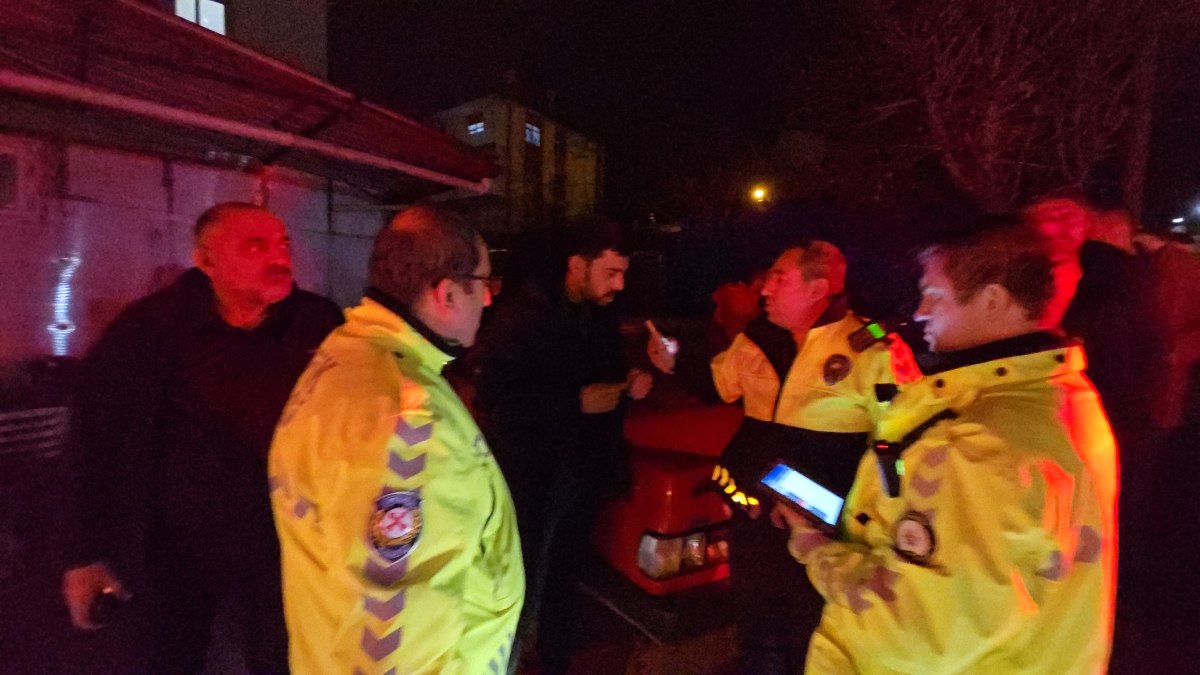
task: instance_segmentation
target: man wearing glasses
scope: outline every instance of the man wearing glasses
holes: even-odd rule
[[[474,342],[482,314],[497,287],[485,243],[474,230],[432,207],[414,207],[398,215],[376,238],[369,266],[369,288],[360,305],[347,311],[347,324],[327,337],[293,391],[276,431],[268,465],[272,500],[282,551],[284,600],[291,668],[296,673],[492,673],[505,671],[524,594],[524,575],[514,509],[505,480],[478,428],[442,374],[446,365]]]

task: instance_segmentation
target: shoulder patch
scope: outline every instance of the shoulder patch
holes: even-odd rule
[[[928,565],[931,560],[936,549],[936,540],[930,520],[924,515],[915,511],[907,511],[895,525],[893,536],[895,549],[898,555],[912,563],[919,565]]]
[[[378,497],[369,525],[369,538],[376,552],[388,562],[396,562],[408,556],[419,541],[423,525],[422,521],[421,500],[417,492],[405,491],[388,493]]]
[[[824,365],[823,372],[823,376],[824,382],[828,385],[833,385],[846,378],[852,368],[852,362],[846,355],[840,354],[834,354],[828,358]]]
[[[849,334],[848,339],[850,346],[853,351],[861,353],[877,343],[884,342],[889,339],[887,331],[878,322],[867,322],[865,325]]]

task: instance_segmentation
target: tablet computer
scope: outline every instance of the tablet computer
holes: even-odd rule
[[[846,497],[838,494],[796,469],[783,462],[775,462],[761,478],[761,483],[783,503],[807,518],[819,529],[828,533],[836,534],[839,520]]]

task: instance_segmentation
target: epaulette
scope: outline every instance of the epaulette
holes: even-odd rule
[[[851,348],[855,353],[860,353],[879,343],[889,343],[891,339],[886,328],[880,323],[860,317],[856,317],[865,324],[847,337]]]
[[[880,344],[887,346],[890,354],[891,368],[896,384],[903,385],[920,379],[921,372],[907,343],[895,332],[889,332],[883,321],[874,321],[856,315],[857,319],[863,322],[863,326],[848,335],[848,343],[857,354]]]

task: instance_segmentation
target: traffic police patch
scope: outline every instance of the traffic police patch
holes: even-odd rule
[[[417,544],[422,530],[421,500],[416,492],[392,492],[381,496],[375,502],[376,508],[370,519],[370,539],[377,553],[389,562],[396,562],[406,557]]]
[[[827,385],[833,385],[842,380],[849,374],[852,366],[850,359],[846,356],[841,354],[835,354],[827,359],[824,365],[823,374],[824,380]]]
[[[913,511],[909,511],[903,515],[896,525],[894,531],[894,548],[898,555],[910,562],[920,565],[927,565],[931,560],[936,548],[936,539],[929,519],[923,514]]]

